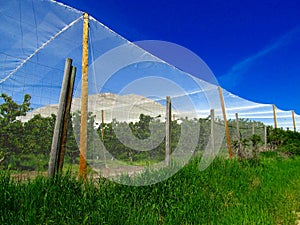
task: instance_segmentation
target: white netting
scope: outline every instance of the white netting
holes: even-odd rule
[[[224,141],[224,123],[218,86],[207,82],[182,71],[158,58],[120,36],[90,16],[89,27],[89,107],[91,128],[89,138],[90,150],[88,154],[88,161],[97,169],[109,160],[116,162],[115,158],[127,158],[130,162],[146,157],[149,162],[164,158],[164,154],[157,147],[164,142],[166,111],[166,96],[170,96],[172,103],[172,116],[174,130],[179,129],[181,135],[174,134],[174,158],[186,162],[195,150],[204,151],[204,156],[217,155],[219,150],[225,149],[226,145]],[[83,12],[76,10],[54,1],[44,0],[14,0],[8,1],[0,0],[0,93],[4,93],[12,97],[17,103],[21,104],[25,94],[30,94],[32,110],[25,117],[21,117],[22,122],[28,122],[35,115],[40,114],[45,118],[57,113],[59,97],[63,76],[63,69],[66,58],[72,58],[73,65],[77,67],[74,96],[72,104],[74,137],[78,140],[81,88],[81,62],[82,46]],[[264,126],[274,126],[274,117],[272,105],[255,103],[241,98],[223,90],[223,94],[225,103],[231,136],[233,141],[237,140],[236,113],[240,119],[240,138],[250,138],[252,134],[257,134],[264,140]],[[131,150],[125,151],[120,154],[113,151],[117,146],[109,146],[108,139],[114,135],[108,132],[118,131],[109,126],[117,126],[121,127],[125,124],[131,128],[132,132],[119,131],[122,135],[126,133],[125,137],[118,137],[124,149],[131,145]],[[277,123],[279,128],[294,130],[292,112],[276,109]],[[147,141],[137,141],[139,147],[133,143],[135,138],[150,141],[154,145],[147,145],[158,151],[149,151],[148,155],[131,151],[141,149]],[[78,162],[78,147],[69,144],[71,162]],[[214,108],[215,127],[211,134],[210,112]],[[203,64],[204,77],[214,76],[207,66]],[[144,121],[149,128],[146,135],[140,134]],[[297,129],[299,129],[300,116],[295,114]],[[151,140],[151,135],[158,135]],[[125,165],[121,161],[118,166]],[[155,127],[151,133],[151,126]],[[104,120],[102,124],[102,112]],[[102,126],[104,134],[102,138]],[[108,151],[104,152],[104,146]]]

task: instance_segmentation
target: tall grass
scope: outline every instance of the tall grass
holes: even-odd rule
[[[51,179],[40,177],[24,182],[15,180],[6,172],[0,172],[0,224],[294,224],[296,219],[293,211],[300,211],[300,158],[290,159],[276,159],[272,158],[252,161],[226,160],[222,159],[217,160],[205,171],[199,171],[199,162],[197,158],[169,179],[154,185],[138,187],[120,185],[105,179],[98,179],[96,186],[94,181],[89,181],[84,184],[68,173],[62,176]]]

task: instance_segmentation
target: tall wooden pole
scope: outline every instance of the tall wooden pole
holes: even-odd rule
[[[75,77],[76,73],[76,67],[71,66],[71,73],[70,75],[68,88],[66,102],[66,109],[63,122],[63,127],[62,132],[61,143],[60,152],[58,156],[58,171],[61,172],[63,168],[65,152],[66,152],[66,145],[67,139],[68,125],[70,114],[72,99],[73,92],[74,86]]]
[[[272,105],[273,109],[274,123],[274,127],[277,128],[278,128],[277,125],[276,110],[276,106],[274,104]]]
[[[66,61],[65,65],[64,74],[61,91],[60,95],[58,111],[55,123],[55,126],[53,134],[52,141],[50,156],[49,162],[48,173],[50,177],[52,177],[56,174],[58,166],[58,155],[60,154],[61,140],[63,125],[64,116],[66,107],[66,100],[68,92],[68,87],[70,75],[70,73],[72,65],[72,59],[68,58]]]
[[[215,121],[214,116],[215,118],[214,113],[214,109],[211,109],[210,113],[211,117],[211,155],[214,156],[215,152],[214,154],[215,150],[215,144],[214,129],[214,123]]]
[[[294,129],[294,132],[296,132],[296,127],[295,114],[293,109],[292,111],[292,116]]]
[[[267,126],[264,126],[264,138],[265,150],[267,150]]]
[[[238,113],[234,114],[236,115],[236,122],[237,130],[237,134],[238,142],[240,142],[240,135],[239,126],[239,122]]]
[[[171,110],[171,101],[170,96],[167,96],[166,99],[166,138],[165,136],[166,140],[165,159],[165,164],[168,166],[170,163],[171,144]]]
[[[102,108],[101,113],[102,122],[101,125],[102,123],[101,128],[102,141],[104,145],[104,111]],[[108,169],[107,162],[105,153],[105,149],[103,149],[103,156],[106,169],[107,167]]]
[[[241,138],[239,126],[239,120],[238,113],[234,114],[236,115],[236,123],[237,131],[238,145],[238,153],[240,157],[242,156],[242,152],[240,151],[242,151],[241,146]]]
[[[223,96],[222,89],[223,88],[219,87],[219,91],[221,104],[222,108],[223,115],[225,127],[225,131],[226,135],[228,148],[230,160],[232,157],[232,148],[231,143],[229,130],[226,114],[225,105]]]
[[[79,177],[85,180],[87,176],[86,170],[87,168],[86,158],[87,152],[87,135],[88,103],[88,45],[89,19],[89,15],[86,13],[84,13],[83,18],[83,26],[82,57],[82,86],[81,107],[81,116],[80,137],[80,150]]]
[[[60,152],[58,156],[58,171],[61,172],[63,168],[67,142],[68,128],[69,121],[71,108],[73,92],[74,88],[75,77],[76,73],[76,67],[72,66],[71,68],[71,72],[69,81],[68,90],[66,101],[66,109],[64,117],[63,124],[62,134],[61,141]]]
[[[101,130],[102,142],[104,139],[104,111],[102,108],[101,113],[101,119],[102,117],[101,126]]]

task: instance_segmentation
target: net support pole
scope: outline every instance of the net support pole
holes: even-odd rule
[[[274,104],[272,105],[273,109],[274,123],[274,127],[277,128],[278,128],[277,123],[276,110],[276,106]]]
[[[214,109],[211,109],[210,113],[211,119],[211,155],[214,156],[215,152],[215,144],[214,129],[214,123],[215,121],[214,116],[215,118],[214,113]]]
[[[238,113],[235,114],[236,118],[236,122],[237,132],[238,146],[238,153],[241,158],[242,153],[241,150],[242,152],[241,145],[241,138],[239,126],[239,120]]]
[[[238,113],[236,113],[235,116],[236,116],[236,120],[237,134],[238,142],[240,142],[240,137],[239,124],[239,120]]]
[[[230,159],[232,159],[232,148],[231,143],[229,130],[228,123],[226,115],[225,105],[223,95],[222,89],[223,88],[219,87],[219,92],[220,98],[222,109],[224,121],[225,126],[225,130],[227,141],[228,148],[229,154]]]
[[[296,132],[296,127],[295,114],[293,109],[292,111],[292,118],[293,122],[294,132]]]
[[[171,144],[171,110],[171,100],[170,96],[167,96],[166,99],[166,131],[165,150],[165,164],[168,166],[170,163]]]
[[[267,150],[267,126],[264,126],[264,138],[265,150]]]
[[[104,140],[104,111],[102,108],[101,113],[101,120],[102,118],[101,125],[101,132],[102,140]]]
[[[101,124],[101,131],[102,141],[104,144],[104,111],[102,108],[101,113],[102,122],[101,120],[102,123]],[[103,148],[103,156],[105,167],[106,168],[108,168],[107,163],[105,152],[105,148]]]
[[[64,116],[62,132],[61,144],[60,148],[60,152],[58,156],[58,169],[56,169],[60,172],[62,171],[64,162],[64,158],[66,150],[67,135],[68,129],[68,122],[69,122],[71,106],[73,93],[74,88],[74,84],[76,73],[76,67],[73,67],[72,65],[71,70],[70,77],[68,86],[66,102],[66,110]]]
[[[86,180],[87,176],[87,164],[86,160],[87,150],[87,131],[88,109],[88,43],[89,21],[89,15],[86,13],[84,13],[83,18],[83,28],[82,51],[82,82],[81,105],[81,109],[80,142],[80,151],[79,174],[79,178]]]
[[[56,119],[55,124],[52,140],[48,170],[48,173],[50,177],[52,177],[57,173],[58,156],[60,153],[60,149],[62,133],[63,126],[64,120],[64,116],[66,108],[66,100],[68,92],[68,88],[70,73],[72,65],[72,59],[68,58],[67,58],[65,63],[64,74],[60,96],[59,102],[58,111]]]

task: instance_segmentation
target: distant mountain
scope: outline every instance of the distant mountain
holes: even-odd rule
[[[123,96],[111,93],[103,93],[101,94],[89,95],[88,102],[88,111],[93,113],[96,117],[95,119],[95,123],[101,123],[101,111],[104,110],[104,119],[105,123],[108,123],[115,119],[118,121],[124,121],[131,122],[138,121],[140,114],[151,115],[149,116],[156,117],[160,115],[163,120],[165,117],[165,106],[153,100],[139,95],[133,94],[125,95]],[[28,112],[26,116],[18,117],[22,122],[26,122],[38,114],[39,114],[43,117],[51,116],[51,114],[57,114],[58,108],[58,104],[50,104],[52,105],[47,105],[29,112]],[[75,112],[80,111],[81,107],[81,98],[73,98],[71,108],[71,112]]]

